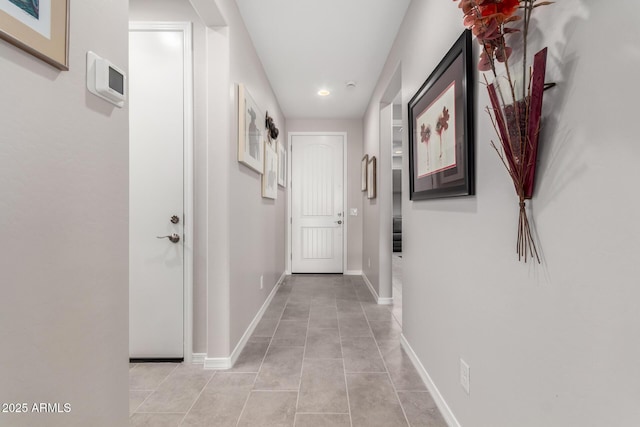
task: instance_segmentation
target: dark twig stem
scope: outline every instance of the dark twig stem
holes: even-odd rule
[[[529,27],[530,17],[531,19],[531,13],[533,9],[533,2],[536,0],[524,0],[524,20],[523,43],[523,82],[522,86],[523,90],[522,93],[524,97],[526,84],[525,79],[527,67],[527,39]]]

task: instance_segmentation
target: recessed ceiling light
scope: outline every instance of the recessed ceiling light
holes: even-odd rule
[[[320,90],[316,93],[320,96],[324,96],[323,97],[330,95],[330,91],[326,90],[327,89],[324,89]]]

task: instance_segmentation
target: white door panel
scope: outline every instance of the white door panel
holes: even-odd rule
[[[293,135],[292,141],[292,273],[343,273],[343,229],[344,225],[343,198],[343,163],[344,137],[340,135]]]
[[[166,30],[142,31],[131,30],[130,36],[129,84],[130,132],[130,358],[182,358],[184,354],[183,332],[184,264],[183,230],[184,194],[183,154],[184,150],[184,91],[183,32]],[[157,239],[175,233],[181,238],[176,244],[167,238]],[[173,215],[179,218],[177,225],[170,221]]]

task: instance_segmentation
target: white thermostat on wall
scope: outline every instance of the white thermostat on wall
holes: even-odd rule
[[[124,72],[109,61],[99,56],[91,51],[87,51],[87,87],[90,92],[112,103],[121,109],[124,105],[127,94],[127,79]]]

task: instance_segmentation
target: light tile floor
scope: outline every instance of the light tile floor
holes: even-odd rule
[[[172,427],[177,426],[201,427],[236,426],[295,426],[299,427],[330,426],[385,426],[447,426],[411,362],[400,346],[400,328],[389,307],[376,305],[361,277],[334,275],[295,275],[287,278],[278,291],[234,367],[226,371],[203,370],[202,366],[164,363],[154,364],[131,364],[130,369],[130,426]]]

